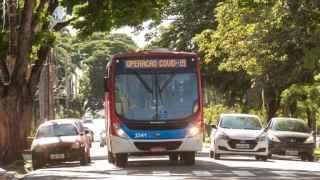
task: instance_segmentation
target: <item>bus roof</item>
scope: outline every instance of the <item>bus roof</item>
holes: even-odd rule
[[[196,54],[192,52],[173,51],[172,51],[165,49],[160,48],[162,49],[145,50],[134,52],[123,53],[114,55],[113,58],[115,59],[120,58],[118,59],[125,58],[135,58],[149,56],[168,56],[166,57],[174,56],[178,56],[176,55],[183,57],[188,56],[188,57],[192,56],[196,56]]]

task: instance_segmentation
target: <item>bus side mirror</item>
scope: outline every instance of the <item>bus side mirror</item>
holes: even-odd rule
[[[214,124],[213,124],[210,126],[214,129],[217,129],[217,126]]]
[[[104,77],[104,85],[106,93],[108,90],[109,92],[108,79],[107,77]]]

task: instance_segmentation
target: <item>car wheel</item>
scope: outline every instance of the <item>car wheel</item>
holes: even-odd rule
[[[214,158],[214,152],[210,150],[209,155],[210,158]]]
[[[314,157],[312,154],[309,154],[307,157],[307,159],[309,162],[313,162],[315,158]]]
[[[116,166],[121,167],[125,167],[127,165],[128,159],[128,155],[126,154],[116,154],[115,161]]]
[[[43,167],[44,163],[42,159],[39,155],[40,154],[38,154],[34,152],[32,152],[32,164],[33,170],[39,169]]]
[[[87,165],[88,163],[88,159],[89,159],[87,151],[86,153],[84,149],[82,149],[82,153],[80,161],[80,165]]]
[[[175,153],[171,153],[170,152],[169,157],[170,162],[174,163],[172,162],[177,162],[179,157],[179,154]]]
[[[181,158],[184,162],[185,165],[194,165],[195,163],[195,152],[185,152],[181,154]]]
[[[115,160],[113,155],[109,150],[108,152],[108,156],[107,154],[108,160],[109,163],[114,163]]]
[[[213,158],[217,160],[219,160],[221,155],[215,152],[213,152]]]
[[[257,160],[260,160],[262,158],[259,156],[255,156],[256,161]]]
[[[269,160],[268,159],[268,156],[260,156],[260,160],[265,161]]]

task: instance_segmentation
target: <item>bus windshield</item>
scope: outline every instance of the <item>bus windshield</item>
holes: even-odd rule
[[[185,118],[198,111],[198,94],[197,77],[195,72],[172,73],[166,72],[168,73],[147,73],[135,72],[137,73],[121,74],[117,74],[115,79],[116,83],[115,91],[116,97],[116,111],[120,116],[129,120],[171,120]]]

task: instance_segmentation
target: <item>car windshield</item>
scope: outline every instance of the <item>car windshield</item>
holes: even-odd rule
[[[118,74],[116,77],[116,110],[119,115],[127,119],[134,120],[168,120],[184,118],[190,116],[197,110],[198,104],[198,91],[196,73],[136,73],[132,74]]]
[[[53,125],[44,126],[39,129],[37,133],[37,138],[50,137],[68,136],[74,136],[78,134],[78,132],[75,126],[71,124],[51,124]]]
[[[272,129],[276,131],[286,131],[303,132],[309,132],[310,130],[307,126],[303,121],[287,119],[283,119],[285,120],[278,120],[273,124]]]
[[[241,129],[256,130],[260,130],[262,127],[260,123],[259,119],[258,119],[254,117],[233,116],[232,116],[226,116],[222,117],[220,125],[221,128],[234,129]]]

